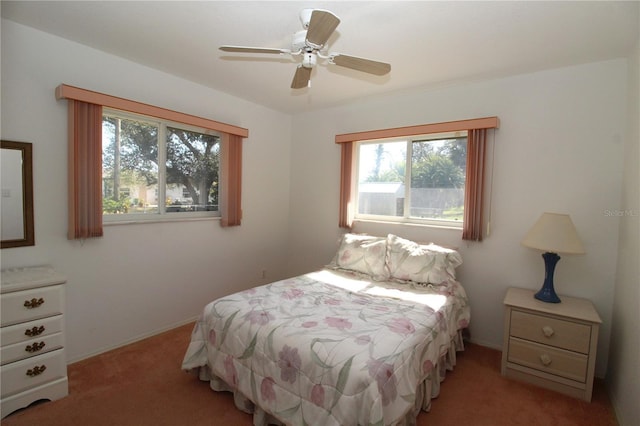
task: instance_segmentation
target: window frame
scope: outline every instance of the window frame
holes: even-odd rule
[[[220,147],[218,155],[222,158],[222,147],[223,135],[219,132],[213,130],[178,122],[117,109],[113,108],[103,107],[102,116],[109,116],[143,122],[148,124],[157,125],[158,131],[157,137],[158,147],[158,181],[156,190],[158,200],[166,200],[166,171],[167,127],[216,136]],[[104,226],[128,223],[149,223],[183,221],[195,219],[221,219],[221,208],[219,204],[217,210],[213,211],[181,212],[167,212],[166,205],[161,209],[158,203],[158,213],[148,213],[102,214]],[[223,180],[221,162],[219,160],[218,177],[218,185],[222,188]]]
[[[352,171],[353,174],[352,179],[354,187],[354,221],[406,224],[443,228],[449,228],[459,230],[463,228],[464,220],[452,220],[414,217],[410,215],[411,207],[411,189],[413,142],[420,142],[464,138],[468,140],[468,133],[465,129],[460,131],[452,132],[432,133],[356,141],[354,142],[355,146]],[[359,213],[360,202],[359,191],[360,159],[361,147],[364,145],[375,145],[396,142],[406,142],[405,162],[403,216],[393,216]],[[466,176],[466,163],[465,165],[465,178]]]

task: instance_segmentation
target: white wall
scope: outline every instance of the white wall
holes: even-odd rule
[[[389,232],[421,241],[432,241],[459,247],[464,259],[459,277],[469,294],[472,308],[471,337],[475,342],[498,348],[502,347],[503,297],[508,286],[540,288],[544,278],[544,264],[539,252],[521,246],[519,241],[543,211],[565,212],[570,214],[583,241],[587,254],[579,256],[563,256],[556,269],[555,280],[557,293],[592,299],[603,321],[595,373],[602,378],[606,372],[617,257],[619,217],[607,215],[605,211],[619,209],[625,134],[627,63],[621,59],[445,88],[367,99],[359,103],[294,116],[292,154],[290,267],[293,274],[319,267],[330,260],[336,248],[338,211],[340,149],[334,142],[335,134],[497,115],[502,125],[495,133],[491,235],[481,243],[464,243],[458,230],[437,230],[398,225],[356,224],[355,231],[384,235]]]
[[[266,268],[268,280],[285,276],[289,207],[289,163],[291,117],[131,62],[8,21],[2,20],[2,139],[33,142],[35,223],[35,247],[2,249],[2,268],[50,263],[67,277],[67,357],[72,361],[195,318],[206,302],[237,290],[264,283],[260,273]],[[103,238],[82,241],[67,241],[67,102],[55,100],[54,89],[62,83],[119,96],[248,128],[250,137],[244,142],[243,195],[243,222],[241,227],[223,229],[216,220],[155,224],[107,226]]]
[[[637,399],[640,394],[640,333],[637,326],[640,321],[640,256],[640,175],[638,166],[640,162],[640,40],[630,60],[629,85],[629,124],[628,137],[625,144],[624,180],[620,210],[623,214],[619,235],[619,256],[613,307],[612,330],[609,367],[607,374],[607,382],[620,426],[636,425],[640,418],[640,406]]]

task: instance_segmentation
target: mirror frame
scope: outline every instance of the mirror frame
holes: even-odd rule
[[[1,150],[8,149],[21,151],[23,160],[22,167],[23,201],[23,216],[24,230],[23,234],[24,238],[11,240],[1,240],[1,249],[28,246],[35,246],[34,217],[33,186],[32,143],[1,140]]]

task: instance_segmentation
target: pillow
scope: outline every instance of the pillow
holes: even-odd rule
[[[430,244],[424,246],[427,250],[439,253],[445,254],[445,267],[451,276],[455,279],[455,269],[463,263],[462,257],[459,252],[453,249],[448,248],[437,245],[433,243],[428,243]]]
[[[387,243],[387,238],[358,234],[352,234],[348,233],[343,236],[341,244],[336,255],[335,262],[338,268],[366,274],[375,280],[385,280],[389,278],[389,274],[385,260],[387,251],[386,247]]]
[[[410,281],[421,284],[443,284],[455,279],[455,268],[462,263],[462,258],[457,251],[432,244],[424,245],[389,234],[387,240],[387,265],[391,279],[407,282]]]

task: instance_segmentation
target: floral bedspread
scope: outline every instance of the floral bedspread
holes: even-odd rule
[[[186,371],[198,371],[204,367],[211,376],[221,378],[235,392],[240,392],[265,411],[286,424],[299,425],[390,425],[398,422],[416,406],[416,388],[431,374],[437,361],[446,352],[458,330],[468,325],[470,314],[465,291],[458,282],[453,281],[446,285],[422,287],[405,284],[371,282],[346,273],[325,269],[237,293],[214,301],[206,306],[194,329],[182,366]]]

